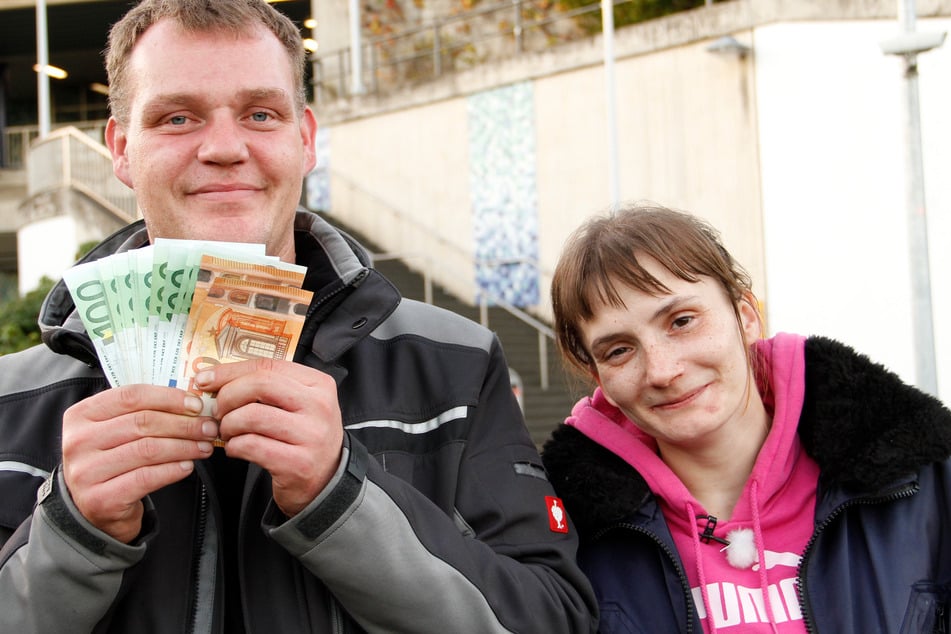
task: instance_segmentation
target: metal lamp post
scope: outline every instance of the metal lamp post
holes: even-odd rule
[[[942,45],[945,39],[946,33],[924,33],[915,31],[916,13],[915,0],[898,0],[898,19],[903,31],[900,35],[880,44],[884,53],[904,57],[905,137],[906,192],[912,295],[912,303],[916,382],[919,388],[933,395],[937,395],[936,362],[931,294],[929,253],[922,157],[917,55]]]

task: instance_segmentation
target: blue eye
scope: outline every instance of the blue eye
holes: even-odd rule
[[[169,123],[176,126],[185,124],[187,122],[187,118],[182,115],[178,115],[170,118]]]
[[[254,112],[251,116],[254,121],[259,122],[265,122],[270,119],[270,115],[265,112]]]

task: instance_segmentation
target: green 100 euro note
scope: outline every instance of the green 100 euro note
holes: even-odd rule
[[[312,294],[299,289],[307,269],[264,255],[264,245],[256,244],[157,239],[155,245],[115,254],[102,259],[77,265],[65,272],[63,277],[111,386],[139,383],[175,386],[182,377],[184,363],[182,354],[190,349],[200,312],[192,311],[194,297],[198,286],[198,305],[207,302],[206,297],[217,284],[227,282],[230,297],[240,297],[241,292],[260,295],[262,282],[291,289],[278,294],[292,294],[298,311],[306,312]],[[249,347],[251,356],[274,356],[261,347]],[[267,304],[265,300],[256,300],[257,304]],[[222,357],[219,362],[235,359]]]
[[[100,268],[96,262],[90,262],[73,267],[64,273],[64,278],[83,323],[91,339],[109,383],[114,387],[124,383],[126,379],[122,375],[121,353],[115,337],[115,325],[111,314],[103,280],[99,276]]]

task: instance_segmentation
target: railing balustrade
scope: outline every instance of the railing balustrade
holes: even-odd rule
[[[111,156],[106,148],[78,128],[70,126],[55,130],[43,139],[34,141],[27,157],[28,190],[30,195],[65,187],[79,191],[127,223],[132,222],[138,218],[137,206],[134,193],[116,178],[113,171]]]
[[[494,4],[476,7],[455,15],[443,16],[418,27],[408,28],[395,34],[365,38],[361,44],[361,83],[367,94],[379,95],[436,79],[444,74],[470,68],[486,61],[508,58],[524,53],[542,51],[561,44],[586,38],[599,31],[601,3],[597,0],[569,11],[557,9],[554,2],[541,3],[536,0],[503,0]],[[318,103],[352,95],[350,77],[352,73],[350,47],[334,51],[313,54],[310,59],[314,66],[315,99]],[[615,7],[631,4],[632,0],[612,0]]]

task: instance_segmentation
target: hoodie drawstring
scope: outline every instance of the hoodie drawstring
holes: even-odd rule
[[[758,482],[754,479],[750,482],[750,502],[752,514],[752,529],[759,567],[758,572],[761,591],[768,621],[774,634],[778,632],[775,616],[770,595],[764,541],[761,522],[758,496],[759,492]],[[701,541],[701,533],[695,530],[691,531],[701,600],[707,617],[706,622],[710,634],[717,634],[718,630],[711,606],[703,565],[704,557]],[[686,502],[686,510],[689,517],[707,517],[704,515],[697,515],[691,502]]]
[[[695,530],[691,531],[695,553],[695,557],[701,597],[709,626],[709,634],[716,634],[717,630],[708,594],[703,565],[703,555],[699,532]],[[697,515],[692,504],[688,501],[686,505],[688,516],[692,518],[697,517]]]
[[[767,616],[773,632],[777,633],[777,628],[768,587],[768,580],[764,541],[760,521],[758,497],[758,481],[753,478],[750,488],[750,499],[754,537],[759,565],[759,577]]]

